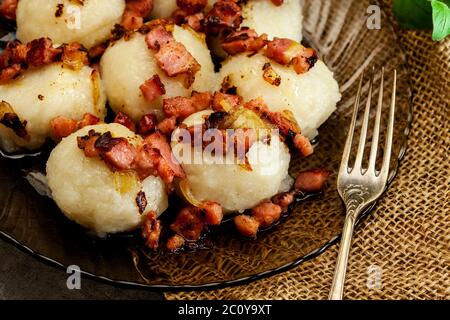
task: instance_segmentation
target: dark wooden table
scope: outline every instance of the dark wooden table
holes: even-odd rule
[[[81,290],[71,290],[67,289],[66,282],[68,274],[61,270],[45,264],[40,261],[16,248],[16,247],[0,238],[0,300],[7,299],[99,299],[103,300],[108,299],[127,299],[150,300],[162,300],[164,296],[160,293],[156,293],[144,290],[139,290],[120,288],[107,284],[84,278],[81,281]]]

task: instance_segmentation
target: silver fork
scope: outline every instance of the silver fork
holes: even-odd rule
[[[366,105],[357,154],[353,169],[349,165],[349,161],[351,153],[362,90],[364,74],[361,76],[351,124],[338,177],[338,191],[345,204],[347,212],[342,237],[339,253],[329,300],[341,300],[343,295],[346,272],[349,254],[351,247],[353,233],[356,221],[364,209],[375,202],[380,197],[384,191],[388,180],[393,138],[397,74],[396,69],[394,73],[393,90],[388,123],[386,140],[382,165],[380,171],[376,171],[376,161],[380,138],[380,128],[383,100],[384,74],[384,67],[381,71],[380,89],[368,167],[364,169],[362,164],[368,131],[374,81],[374,71],[370,80],[368,100]]]

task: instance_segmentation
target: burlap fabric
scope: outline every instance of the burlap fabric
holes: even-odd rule
[[[450,38],[440,42],[432,42],[430,32],[400,31],[400,40],[406,52],[411,71],[414,94],[414,121],[407,154],[401,165],[397,178],[370,218],[365,221],[356,232],[348,270],[345,292],[345,299],[450,299],[450,151]],[[247,285],[208,292],[174,293],[166,294],[166,299],[326,299],[330,288],[339,246],[335,246],[319,257],[303,264],[292,271]],[[384,8],[390,12],[390,0],[383,0]],[[375,278],[379,274],[380,283],[374,283]]]

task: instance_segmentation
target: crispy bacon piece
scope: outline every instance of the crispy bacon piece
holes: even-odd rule
[[[190,88],[195,80],[195,75],[201,68],[200,64],[197,61],[186,48],[184,45],[176,41],[170,41],[160,47],[159,51],[155,54],[155,58],[159,67],[170,77],[182,76],[183,81],[185,88]]]
[[[183,97],[177,97],[165,99],[163,101],[163,111],[166,117],[175,117],[180,120],[183,120],[196,112],[201,111],[207,109],[211,106],[212,98],[211,94],[207,92],[200,93],[193,91],[191,98]]]
[[[258,37],[258,35],[253,29],[245,28],[240,29],[242,30],[232,32],[226,37],[222,43],[222,47],[227,53],[231,55],[235,55],[244,52],[250,52],[252,53],[257,52],[265,46],[268,38],[267,34],[264,34]]]
[[[60,116],[51,120],[51,125],[53,136],[56,141],[59,141],[68,136],[74,132],[78,130],[78,121]]]
[[[281,216],[282,210],[281,206],[278,205],[271,202],[265,202],[260,204],[252,209],[252,216],[257,220],[259,224],[262,228],[266,228],[272,225],[279,220]]]
[[[170,117],[162,120],[156,127],[157,130],[164,135],[169,135],[176,129],[177,123],[177,118],[175,117]]]
[[[204,212],[205,216],[206,224],[211,225],[220,225],[223,219],[223,211],[222,207],[219,203],[211,201],[206,201],[201,204],[201,210]]]
[[[109,46],[110,42],[108,41],[105,42],[100,44],[99,44],[89,49],[88,54],[90,59],[96,59],[101,57]]]
[[[0,5],[0,15],[4,17],[9,20],[16,20],[16,12],[18,1],[19,0],[3,0]]]
[[[244,236],[247,237],[251,238],[255,238],[258,232],[259,228],[259,223],[254,217],[246,215],[238,215],[240,216],[236,216],[233,220],[239,233]]]
[[[158,177],[157,164],[161,156],[159,152],[149,147],[144,144],[144,145],[138,147],[137,150],[136,156],[134,160],[133,167],[136,172],[142,181],[143,180],[152,175]]]
[[[103,160],[114,170],[120,171],[127,170],[131,168],[137,153],[136,148],[132,145],[126,139],[122,138],[112,138],[117,139],[114,143],[110,150],[105,152],[103,155]],[[101,137],[100,137],[96,144],[96,148],[98,148],[98,144]]]
[[[149,212],[146,217],[143,224],[142,231],[142,236],[146,241],[146,246],[152,250],[156,250],[159,245],[159,240],[161,233],[162,228],[160,220],[158,220],[155,212]]]
[[[208,2],[207,0],[177,0],[176,2],[178,7],[183,10],[189,15],[191,15],[199,12],[203,10],[206,6]]]
[[[295,189],[299,191],[307,193],[318,192],[322,190],[331,174],[331,172],[327,170],[321,169],[314,170],[310,170],[301,172],[298,176],[295,183]]]
[[[78,148],[84,151],[86,157],[91,158],[96,157],[100,155],[100,151],[95,147],[97,141],[100,136],[100,134],[95,132],[94,130],[90,130],[86,136],[78,137],[77,136],[77,140]]]
[[[157,123],[157,119],[156,115],[152,113],[153,114],[147,114],[142,117],[139,123],[139,133],[144,136],[152,133],[155,131]]]
[[[228,113],[223,111],[217,111],[213,113],[206,119],[205,124],[205,129],[209,129],[213,128],[218,129],[216,128],[221,128],[223,123],[227,119]]]
[[[81,44],[77,43],[70,43],[72,44],[62,45],[62,61],[65,66],[71,69],[76,70],[80,70],[84,65],[88,65],[89,63],[88,55],[87,50],[83,48]]]
[[[126,0],[126,6],[125,11],[122,18],[122,25],[128,30],[134,30],[139,28],[144,24],[144,19],[150,14],[153,9],[153,0]]]
[[[191,15],[188,16],[184,18],[184,23],[185,23],[194,30],[198,32],[202,32],[203,30],[203,22],[205,18],[205,15],[201,12]]]
[[[14,79],[18,78],[21,74],[22,69],[20,65],[18,64],[14,64],[14,65],[7,67],[0,72],[0,85],[3,84],[5,84]]]
[[[200,209],[193,207],[189,207],[181,210],[177,216],[174,222],[170,225],[170,229],[180,236],[188,240],[199,240],[202,234],[203,230],[205,226],[205,220],[202,216]]]
[[[48,38],[41,38],[32,41],[27,44],[28,53],[27,51],[26,63],[30,66],[36,67],[48,64],[57,61],[62,52],[62,48],[54,48],[53,45],[52,40]]]
[[[206,29],[207,33],[213,35],[218,35],[221,31],[226,30],[234,30],[238,29],[241,24],[243,19],[240,6],[233,0],[218,0],[214,5],[210,12],[206,15],[204,24]]]
[[[28,50],[26,45],[23,44],[18,41],[12,41],[7,43],[5,50],[0,54],[0,70],[14,64],[21,64],[25,62]]]
[[[185,178],[185,174],[179,163],[178,163],[173,155],[169,144],[167,140],[164,136],[159,133],[154,133],[149,136],[145,138],[145,144],[150,148],[158,150],[161,156],[164,161],[158,161],[161,162],[165,162],[167,168],[171,170],[173,176],[181,178]]]
[[[184,245],[186,241],[185,240],[182,236],[176,235],[175,235],[168,239],[168,240],[166,244],[166,248],[171,252],[175,252],[183,248]]]
[[[135,123],[133,121],[128,115],[122,112],[119,112],[116,116],[114,120],[114,123],[120,124],[124,126],[130,130],[134,132],[137,132]]]
[[[59,116],[51,120],[51,124],[52,132],[53,136],[56,141],[59,141],[80,129],[90,125],[94,125],[100,122],[99,118],[89,113],[83,115],[83,119],[79,121],[61,116]]]
[[[294,138],[293,141],[294,145],[300,152],[304,157],[308,157],[314,153],[314,149],[309,139],[301,134],[297,133]]]
[[[165,45],[170,42],[174,40],[173,35],[168,31],[164,25],[156,25],[147,32],[145,40],[149,48],[155,50],[159,50],[161,46]]]
[[[269,58],[283,65],[293,65],[295,70],[297,74],[302,74],[307,72],[314,66],[318,59],[317,53],[314,49],[305,47],[299,43],[293,40],[282,38],[274,38],[274,40],[268,42],[267,46],[266,55]]]
[[[277,6],[281,6],[284,2],[284,0],[271,0],[272,3]]]
[[[291,204],[295,201],[295,193],[293,192],[285,192],[287,193],[282,193],[277,195],[272,198],[272,202],[282,208],[283,212],[287,211],[287,210]]]
[[[161,81],[159,75],[155,74],[153,77],[143,83],[140,87],[140,89],[146,101],[151,102],[163,95],[166,94],[165,86],[164,85]]]
[[[280,86],[281,82],[281,77],[277,74],[273,68],[270,63],[266,63],[263,67],[263,79],[270,84],[276,86]]]

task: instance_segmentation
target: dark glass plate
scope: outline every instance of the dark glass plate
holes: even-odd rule
[[[227,223],[204,241],[200,247],[181,254],[151,253],[144,249],[138,237],[131,235],[116,236],[105,240],[93,239],[82,229],[65,219],[52,200],[35,192],[38,180],[34,179],[34,188],[25,178],[36,177],[29,173],[42,172],[48,151],[43,151],[40,156],[15,159],[0,158],[0,234],[32,254],[60,267],[78,264],[86,275],[116,283],[148,288],[171,290],[207,289],[243,283],[285,271],[317,256],[338,240],[344,222],[344,209],[336,189],[336,174],[332,178],[325,192],[305,199],[294,206],[289,214],[277,226],[261,234],[255,242],[239,237]],[[385,84],[386,102],[390,99],[393,68],[399,72],[394,153],[390,182],[394,177],[400,160],[403,156],[412,119],[410,83],[405,55],[399,46],[394,29],[382,12],[381,29],[370,30],[366,24],[369,0],[344,0],[340,1],[322,0],[305,0],[304,5],[304,30],[305,40],[319,51],[324,60],[334,71],[343,95],[337,111],[320,130],[315,156],[304,160],[294,162],[291,168],[293,175],[300,170],[312,168],[326,168],[336,173],[340,163],[358,80],[364,67],[386,68],[387,80]]]

